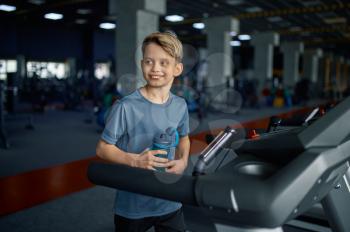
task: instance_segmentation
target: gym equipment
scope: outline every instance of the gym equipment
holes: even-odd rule
[[[310,112],[287,118],[281,118],[276,116],[272,116],[268,125],[266,132],[267,133],[278,130],[288,130],[292,128],[300,127],[304,127],[309,125],[324,115],[326,111],[328,111],[335,106],[335,103],[328,103],[323,106],[317,107]],[[308,211],[296,218],[296,219],[292,224],[296,226],[297,224],[301,224],[301,226],[308,228],[312,228],[316,231],[320,231],[322,227],[329,228],[329,223],[325,215],[322,205],[320,203],[316,204]],[[347,183],[339,183],[338,187],[341,184],[345,185]],[[346,195],[342,197],[347,197]],[[344,179],[345,182],[347,179]]]
[[[322,117],[308,126],[278,131],[260,135],[259,139],[248,139],[235,151],[238,157],[215,172],[196,176],[177,175],[141,169],[137,169],[121,165],[101,163],[91,163],[88,169],[88,177],[93,183],[127,191],[135,192],[180,202],[205,209],[207,214],[217,223],[243,228],[247,231],[253,231],[257,228],[267,228],[282,231],[280,227],[306,212],[319,201],[325,210],[326,216],[333,231],[342,232],[350,231],[350,223],[348,219],[350,212],[350,188],[349,184],[350,176],[349,166],[350,152],[350,96]],[[237,146],[234,141],[229,147],[236,148]]]
[[[320,107],[317,107],[307,114],[303,114],[295,116],[292,117],[294,118],[282,118],[275,116],[270,117],[270,120],[268,126],[266,130],[267,133],[277,130],[278,127],[295,127],[306,126],[310,124],[314,121],[318,119],[320,115]]]
[[[2,82],[0,82],[0,139],[1,145],[4,149],[8,149],[9,147],[9,143],[5,132],[4,125],[5,125],[4,118],[4,93],[5,89]]]
[[[16,101],[18,89],[16,86],[5,86],[3,82],[0,81],[0,144],[2,148],[6,149],[10,148],[10,143],[6,134],[5,129],[5,110],[7,113],[11,113],[11,117],[6,117],[6,120],[17,120],[22,119],[26,120],[27,124],[26,122],[25,128],[29,130],[33,130],[34,128],[33,123],[33,119],[31,114],[27,115],[17,115],[15,111],[16,105]],[[6,104],[5,103],[5,95],[6,97]],[[7,106],[6,108],[5,105]]]
[[[197,176],[206,174],[206,171],[215,158],[221,153],[223,149],[231,144],[234,140],[237,137],[238,133],[236,130],[229,127],[226,127],[224,131],[220,132],[209,144],[201,153],[194,167],[193,173],[192,174],[193,176]]]

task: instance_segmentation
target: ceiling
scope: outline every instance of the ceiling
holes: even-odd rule
[[[303,41],[306,47],[320,47],[327,51],[331,51],[344,56],[350,54],[350,27],[348,23],[350,19],[350,2],[346,0],[212,0],[167,0],[167,14],[176,14],[184,16],[185,20],[177,23],[170,23],[161,16],[160,25],[162,30],[170,29],[176,32],[184,42],[205,46],[206,34],[205,30],[193,29],[192,24],[208,17],[229,15],[240,20],[240,34],[251,34],[256,32],[273,31],[280,33],[281,41]],[[84,30],[98,28],[99,23],[115,19],[114,15],[108,15],[108,0],[9,0],[0,2],[2,4],[16,5],[17,10],[9,13],[0,11],[0,22],[5,22],[10,25],[19,27],[23,26],[28,27],[36,25],[46,25],[52,27],[65,27]],[[64,14],[64,19],[56,22],[44,19],[43,15],[50,11]],[[249,42],[242,42],[243,46],[248,46]]]

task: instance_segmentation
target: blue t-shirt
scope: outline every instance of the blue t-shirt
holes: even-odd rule
[[[177,128],[180,138],[189,134],[189,119],[187,107],[185,100],[171,93],[166,103],[162,104],[156,104],[151,102],[141,95],[139,88],[131,94],[125,97],[113,105],[107,118],[106,125],[102,134],[101,139],[110,144],[114,144],[120,149],[127,152],[139,154],[152,146],[154,136],[159,133],[164,131],[169,127]],[[128,218],[135,219],[154,216],[161,216],[176,211],[181,207],[181,203],[174,202],[170,201],[134,193],[119,190],[116,194],[115,209],[115,214]]]

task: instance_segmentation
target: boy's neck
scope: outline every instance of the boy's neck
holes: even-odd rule
[[[145,98],[153,103],[158,104],[164,104],[169,99],[170,93],[170,89],[166,88],[154,88],[148,85],[143,86],[140,90],[142,94]]]

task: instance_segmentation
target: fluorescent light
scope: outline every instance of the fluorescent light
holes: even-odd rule
[[[98,26],[103,29],[108,29],[106,30],[110,29],[113,29],[117,26],[113,23],[102,23]]]
[[[45,3],[45,1],[43,0],[28,0],[28,2],[36,5],[41,5]]]
[[[259,12],[263,11],[263,9],[259,7],[248,7],[250,8],[246,8],[245,11],[249,13],[252,13]]]
[[[75,23],[79,24],[83,24],[87,23],[87,20],[85,19],[77,19],[76,18]]]
[[[296,26],[289,28],[290,31],[294,31],[295,32],[303,30],[302,29],[302,28],[298,26]]]
[[[324,22],[328,24],[335,24],[342,23],[346,23],[347,21],[345,17],[336,17],[332,18],[327,18],[323,19]]]
[[[312,1],[301,1],[301,5],[302,4],[306,7],[312,7],[321,5],[324,4],[317,0],[315,1],[310,0]]]
[[[184,20],[184,17],[179,15],[169,15],[165,17],[165,20],[172,22],[179,22]]]
[[[235,6],[238,5],[242,4],[244,1],[242,0],[226,0],[226,2],[227,4]]]
[[[90,9],[77,9],[77,13],[83,15],[91,14],[92,12],[92,10]]]
[[[266,19],[270,22],[279,22],[283,20],[280,16],[272,16],[274,17],[269,17]]]
[[[233,31],[231,31],[230,34],[232,36],[236,36],[237,34],[237,32]]]
[[[233,46],[241,46],[241,42],[239,41],[230,41],[230,45]]]
[[[206,13],[206,12],[202,14],[203,18],[208,18],[209,17],[209,13]]]
[[[0,6],[0,10],[9,12],[17,10],[16,9],[16,7],[14,6],[2,4]]]
[[[251,38],[251,36],[250,35],[242,34],[243,35],[239,35],[238,38],[240,40],[244,40],[242,41],[246,40],[250,40]]]
[[[205,28],[205,24],[203,23],[193,23],[192,27],[193,25],[193,28],[200,29],[204,29]]]
[[[63,15],[62,14],[54,13],[48,13],[44,15],[44,18],[52,20],[59,20],[63,18]]]
[[[278,25],[281,27],[288,27],[288,29],[291,25],[292,24],[287,21],[281,21],[283,22],[279,22]]]

